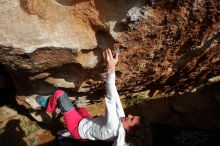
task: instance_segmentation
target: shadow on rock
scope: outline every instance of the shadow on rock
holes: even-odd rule
[[[16,119],[15,119],[8,121],[4,129],[0,129],[4,131],[4,132],[0,134],[0,145],[5,146],[3,145],[12,146],[18,145],[21,146],[27,146],[26,142],[22,139],[25,137],[25,133],[22,129],[20,125],[20,120]]]
[[[135,104],[126,108],[126,113],[131,113],[134,115],[138,115],[142,116],[143,120],[149,122],[151,126],[153,139],[152,142],[154,146],[168,145],[179,146],[214,146],[220,144],[219,140],[220,136],[220,99],[220,84],[218,82],[202,88],[194,93],[189,93],[173,97],[169,97],[157,99],[148,100],[139,104]]]

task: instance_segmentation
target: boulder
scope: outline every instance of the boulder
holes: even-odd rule
[[[216,0],[200,1],[168,1],[114,0],[108,1],[88,0],[0,0],[0,64],[10,76],[17,91],[17,95],[21,97],[27,97],[34,94],[49,95],[53,93],[57,88],[61,88],[73,96],[80,94],[88,95],[104,88],[103,76],[104,70],[104,66],[102,58],[102,49],[107,47],[120,50],[120,59],[117,68],[117,88],[121,94],[136,92],[149,91],[146,96],[153,97],[161,97],[192,92],[207,84],[211,84],[220,75],[220,68],[219,64],[220,60],[220,31],[219,6]],[[182,107],[178,107],[177,110],[186,111]],[[2,76],[0,86],[4,85]]]

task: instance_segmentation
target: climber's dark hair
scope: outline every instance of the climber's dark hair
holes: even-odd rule
[[[125,141],[130,145],[128,146],[151,146],[152,144],[152,136],[151,127],[149,123],[142,120],[142,117],[140,123],[140,124],[134,126],[129,129],[129,131],[126,131]]]

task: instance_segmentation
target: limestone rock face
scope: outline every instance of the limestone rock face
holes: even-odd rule
[[[73,50],[78,51],[82,48],[87,49],[94,49],[97,45],[95,34],[87,19],[85,22],[83,18],[79,18],[76,16],[70,14],[74,13],[73,9],[66,8],[62,6],[59,6],[59,4],[52,0],[24,0],[18,1],[10,0],[8,1],[4,0],[0,2],[2,6],[1,11],[1,44],[8,47],[19,48],[25,53],[32,53],[39,48],[50,47],[70,48]]]
[[[114,40],[117,36],[118,32],[114,32],[115,24],[126,15],[127,10],[137,1],[129,2],[126,7],[126,1],[110,2],[89,1],[61,0],[1,0],[0,19],[0,42],[1,46],[0,50],[1,64],[5,66],[13,79],[17,90],[23,94],[31,92],[44,93],[51,92],[58,87],[84,91],[81,85],[88,85],[84,82],[94,76],[94,80],[101,80],[96,78],[103,70],[100,71],[100,62],[102,55],[102,48],[113,46]],[[70,71],[66,71],[68,67]],[[41,87],[45,87],[42,89],[38,89]]]
[[[104,65],[102,61],[102,49],[108,47],[121,50],[120,59],[117,68],[117,86],[121,93],[149,90],[149,96],[163,95],[167,95],[194,91],[204,84],[210,83],[214,79],[219,79],[220,71],[220,8],[219,2],[215,0],[200,1],[196,0],[188,1],[168,1],[114,0],[109,1],[93,0],[0,0],[0,64],[10,75],[19,95],[26,95],[39,94],[50,95],[56,88],[61,88],[72,93],[89,93],[104,88],[103,75],[104,69]],[[1,81],[0,85],[3,86],[3,78]]]
[[[143,8],[142,18],[139,22],[129,23],[129,30],[122,33],[118,45],[124,50],[121,55],[122,57],[118,67],[121,72],[122,79],[119,84],[122,89],[128,90],[128,88],[139,91],[149,89],[150,91],[150,97],[158,93],[165,95],[182,93],[195,91],[205,84],[209,84],[212,77],[216,82],[220,72],[220,27],[219,2],[215,0],[205,1],[199,1],[198,0],[185,2],[181,1],[154,1],[151,7],[147,7]]]

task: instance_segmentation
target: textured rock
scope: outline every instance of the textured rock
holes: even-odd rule
[[[0,42],[1,46],[0,53],[1,62],[10,73],[14,81],[14,83],[18,91],[22,93],[32,92],[43,93],[55,91],[53,87],[60,87],[83,91],[81,84],[86,87],[86,81],[92,77],[96,80],[100,80],[100,73],[104,70],[100,69],[104,66],[100,63],[102,56],[102,48],[109,47],[113,47],[114,40],[117,36],[119,30],[115,31],[117,22],[126,16],[127,10],[134,4],[139,2],[134,1],[128,2],[122,0],[115,2],[83,1],[46,0],[1,0],[0,2],[2,6],[0,10],[1,13],[0,18]],[[41,85],[45,91],[40,91],[36,85]],[[73,69],[71,71],[63,72],[68,67]],[[52,86],[50,91],[48,84]],[[88,87],[85,91],[89,91]]]
[[[148,97],[155,97],[165,96],[194,91],[205,84],[213,82],[212,80],[218,78],[220,71],[220,17],[219,13],[220,9],[219,4],[217,0],[198,1],[199,0],[187,1],[179,1],[175,0],[171,1],[142,1],[112,0],[114,1],[83,0],[0,0],[0,61],[4,68],[10,75],[17,90],[19,95],[26,95],[39,94],[50,95],[56,88],[61,88],[73,94],[94,92],[104,88],[103,81],[104,64],[102,62],[102,49],[108,47],[115,49],[119,48],[121,51],[119,63],[117,67],[117,86],[121,93],[126,93],[136,91],[145,91],[149,90]],[[177,107],[178,110],[186,110],[181,107]],[[0,85],[4,84],[2,80]]]
[[[122,49],[121,60],[118,67],[121,72],[121,79],[119,84],[123,89],[128,90],[129,87],[132,90],[144,90],[149,89],[151,90],[150,95],[151,97],[158,90],[165,95],[174,91],[182,92],[183,93],[192,91],[194,87],[198,87],[212,77],[218,76],[220,72],[220,48],[220,32],[219,3],[214,0],[209,1],[190,1],[186,2],[180,1],[162,1],[164,2],[155,1],[152,7],[145,8],[143,18],[137,23],[130,23],[127,31],[122,33],[117,46]]]
[[[74,15],[71,15],[73,9],[68,9],[64,7],[58,5],[55,1],[51,0],[20,0],[22,1],[14,0],[1,0],[1,24],[0,22],[1,30],[1,38],[0,43],[4,46],[23,49],[25,53],[30,53],[34,52],[37,48],[52,47],[69,48],[75,51],[79,51],[82,49],[92,49],[97,46],[95,35],[95,33],[90,25],[82,19],[81,19]]]

